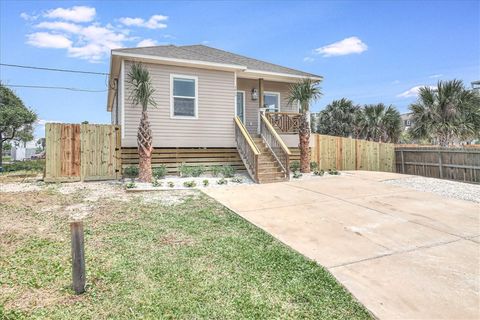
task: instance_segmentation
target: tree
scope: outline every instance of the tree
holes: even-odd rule
[[[40,151],[44,151],[46,146],[46,138],[42,137],[43,138],[39,138],[36,143],[40,148]]]
[[[355,131],[355,125],[356,115],[360,107],[353,104],[353,101],[343,98],[339,100],[335,100],[328,104],[324,110],[320,112],[318,119],[318,133],[323,134],[346,137],[350,137],[354,135]]]
[[[433,143],[437,143],[443,146],[447,146],[456,142],[475,139],[480,137],[480,97],[479,93],[465,88],[462,81],[458,80],[453,80],[449,81],[439,81],[436,88],[422,87],[419,91],[417,102],[410,105],[413,124],[410,130],[412,137],[422,139],[428,139]]]
[[[147,111],[149,105],[153,106],[157,105],[153,97],[155,90],[152,85],[150,74],[146,68],[140,63],[134,63],[131,68],[128,74],[128,83],[132,86],[131,97],[133,104],[137,105],[140,104],[142,108],[142,112],[137,135],[137,141],[139,157],[139,180],[142,182],[151,182],[152,178],[151,157],[153,150],[153,139]]]
[[[0,83],[0,154],[1,156],[3,149],[3,144],[7,141],[16,139],[27,140],[33,138],[33,125],[37,119],[36,113],[25,106],[21,99],[10,89]],[[2,157],[0,156],[0,168],[2,165]]]
[[[361,113],[357,113],[356,125],[358,128],[358,137],[369,140],[379,142],[391,142],[396,143],[400,136],[402,130],[401,125],[401,117],[399,112],[391,105],[387,107],[384,104],[380,103],[379,104],[365,105]]]
[[[319,87],[319,81],[309,79],[305,79],[290,86],[288,101],[289,105],[296,103],[300,104],[300,114],[301,112],[299,127],[299,137],[300,159],[300,171],[304,173],[310,172],[309,145],[310,132],[309,117],[309,111],[310,103],[319,99],[322,95],[321,90]]]

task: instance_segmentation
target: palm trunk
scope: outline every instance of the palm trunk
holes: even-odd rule
[[[147,111],[145,109],[142,113],[140,123],[138,130],[137,139],[139,158],[139,182],[152,182],[152,177],[151,156],[153,151],[152,142],[152,133],[149,122],[148,117]]]
[[[307,118],[307,113],[303,112],[300,118],[299,131],[299,138],[300,160],[300,171],[303,173],[310,173],[310,162],[309,145],[310,131],[309,124]]]

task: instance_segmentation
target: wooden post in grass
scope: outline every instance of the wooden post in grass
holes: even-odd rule
[[[72,287],[76,294],[82,294],[85,290],[85,284],[86,280],[85,275],[85,265],[84,246],[84,242],[83,221],[75,221],[70,223],[71,235],[71,241],[72,263]]]

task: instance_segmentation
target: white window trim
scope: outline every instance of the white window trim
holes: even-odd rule
[[[281,96],[280,92],[268,91],[264,91],[263,94],[266,95],[264,94],[277,95],[278,97],[278,112],[281,112]]]
[[[246,96],[246,91],[242,90],[237,90],[236,93],[240,93],[239,92],[243,94],[243,120],[244,126],[246,123],[246,104],[246,100],[245,102]],[[237,115],[237,98],[235,95],[235,118]]]
[[[170,119],[174,119],[195,120],[198,119],[198,77],[196,76],[186,75],[174,74],[170,74]],[[173,94],[174,86],[173,84],[174,78],[180,78],[184,79],[195,80],[195,99],[194,108],[195,116],[175,116],[174,113],[174,98]],[[193,98],[191,97],[183,97],[184,98]],[[181,98],[183,96],[175,96]]]

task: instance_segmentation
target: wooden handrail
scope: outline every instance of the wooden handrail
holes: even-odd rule
[[[290,156],[291,154],[290,150],[289,149],[273,127],[270,122],[265,116],[264,114],[261,114],[262,119],[265,123],[266,126],[282,148],[285,153]]]
[[[248,132],[246,128],[238,116],[235,117],[235,122],[238,127],[239,127],[240,131],[249,145],[255,155],[260,155],[260,152],[258,148],[255,144],[253,140]]]

